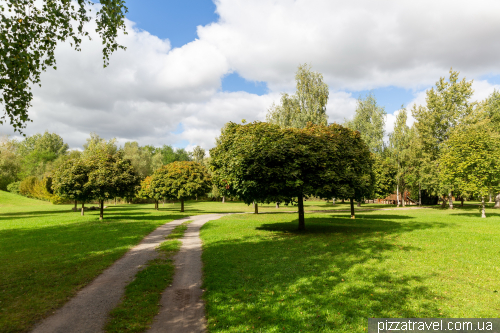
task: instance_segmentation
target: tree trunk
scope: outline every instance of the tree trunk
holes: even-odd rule
[[[115,196],[114,200],[114,204],[116,207],[117,198]]]
[[[222,203],[225,203],[225,196],[222,196]]]
[[[75,200],[75,203],[74,210],[77,211],[77,200]]]
[[[100,206],[100,215],[99,220],[103,220],[103,206],[104,200],[99,200]]]
[[[422,205],[421,198],[421,186],[419,182],[419,198],[418,205],[420,206]]]
[[[342,203],[345,203],[345,199],[342,199]]]
[[[404,190],[403,191],[401,194],[402,198],[402,207],[405,207],[406,205],[405,201],[406,199],[406,194]]]
[[[482,200],[482,205],[481,214],[481,218],[486,218],[485,209],[485,199],[483,195]]]
[[[399,184],[397,184],[397,206],[398,208],[400,204],[399,199]]]
[[[358,200],[357,203],[357,207],[361,207],[361,201]]]
[[[448,196],[449,205],[449,209],[453,209],[453,202],[452,193],[450,190]]]
[[[82,216],[84,216],[84,202],[82,202],[81,215]]]
[[[336,205],[335,204],[336,199],[334,198],[332,198],[332,205]]]
[[[355,219],[354,204],[354,199],[352,198],[350,198],[350,202],[351,214],[351,219]]]
[[[258,214],[258,203],[254,202],[254,213],[257,214]]]
[[[489,191],[489,203],[492,203],[492,193],[493,192]]]
[[[279,209],[279,202],[276,202],[276,208]]]
[[[463,207],[464,199],[463,197],[460,197],[461,205],[461,207]]]
[[[495,203],[494,208],[500,208],[500,192],[495,198]]]
[[[180,212],[184,212],[184,201],[185,200],[181,199],[181,208]]]
[[[155,208],[158,212],[159,208],[159,201],[157,200],[155,200]]]
[[[298,211],[299,219],[298,230],[305,230],[305,225],[304,212],[303,197],[301,194],[298,198]]]

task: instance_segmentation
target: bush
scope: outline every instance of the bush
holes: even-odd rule
[[[52,182],[52,177],[45,177],[41,180],[38,180],[35,176],[30,176],[21,181],[19,187],[19,192],[20,194],[28,197],[52,202],[53,200],[58,203],[65,202],[60,199],[55,198],[51,188]]]
[[[20,194],[20,185],[21,181],[17,181],[12,183],[7,186],[7,191],[8,191],[15,194]]]
[[[34,197],[34,188],[37,182],[37,178],[33,176],[29,176],[20,182],[19,191],[20,194],[24,196],[30,197]]]

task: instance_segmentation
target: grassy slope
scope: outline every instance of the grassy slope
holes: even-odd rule
[[[358,213],[356,221],[349,219],[348,213],[311,214],[306,216],[307,233],[296,233],[297,219],[296,214],[235,215],[208,222],[203,228],[201,234],[204,245],[203,254],[209,332],[240,332],[248,330],[259,332],[298,331],[309,332],[365,332],[368,317],[463,317],[500,317],[500,267],[498,259],[498,245],[500,241],[500,211],[487,210],[488,219],[481,219],[475,207],[451,211],[436,209],[382,211]]]

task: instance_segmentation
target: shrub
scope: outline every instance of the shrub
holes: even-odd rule
[[[20,185],[21,181],[17,181],[12,183],[7,186],[7,191],[8,191],[15,194],[20,194]]]
[[[19,193],[24,196],[30,197],[34,197],[34,188],[37,182],[37,178],[33,176],[29,176],[20,182],[19,189]]]

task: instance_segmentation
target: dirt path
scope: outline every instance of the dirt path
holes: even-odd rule
[[[186,232],[187,239],[183,242],[183,246],[179,254],[188,252],[188,258],[183,260],[190,260],[190,248],[197,254],[192,258],[196,259],[194,264],[188,261],[183,264],[181,270],[188,278],[189,285],[181,288],[194,292],[188,303],[199,302],[195,305],[201,308],[196,314],[196,320],[188,320],[202,323],[204,319],[204,312],[203,303],[199,303],[201,272],[201,242],[198,247],[199,238],[197,238],[199,227],[209,220],[217,219],[223,215],[217,214],[210,214],[188,217],[173,221],[162,225],[143,239],[140,244],[133,248],[100,275],[60,309],[37,325],[32,332],[37,333],[81,333],[85,332],[92,333],[102,332],[107,319],[108,314],[119,302],[124,293],[124,289],[132,280],[141,267],[149,261],[157,257],[158,253],[155,249],[176,226],[188,220],[193,220]],[[199,276],[199,280],[189,278],[192,270],[194,276]],[[187,296],[182,293],[181,300],[185,301]],[[194,286],[198,286],[199,291],[195,290]],[[174,332],[185,332],[181,329]],[[197,332],[195,329],[188,332]]]
[[[202,282],[202,266],[201,255],[202,251],[201,242],[199,235],[199,231],[202,225],[208,221],[219,218],[223,215],[213,215],[193,221],[185,232],[181,248],[177,255],[174,257],[176,269],[172,285],[166,289],[162,296],[160,303],[162,306],[160,312],[156,317],[151,327],[146,333],[194,333],[205,332],[206,324],[204,307],[204,303],[201,298],[202,294],[201,286]]]

